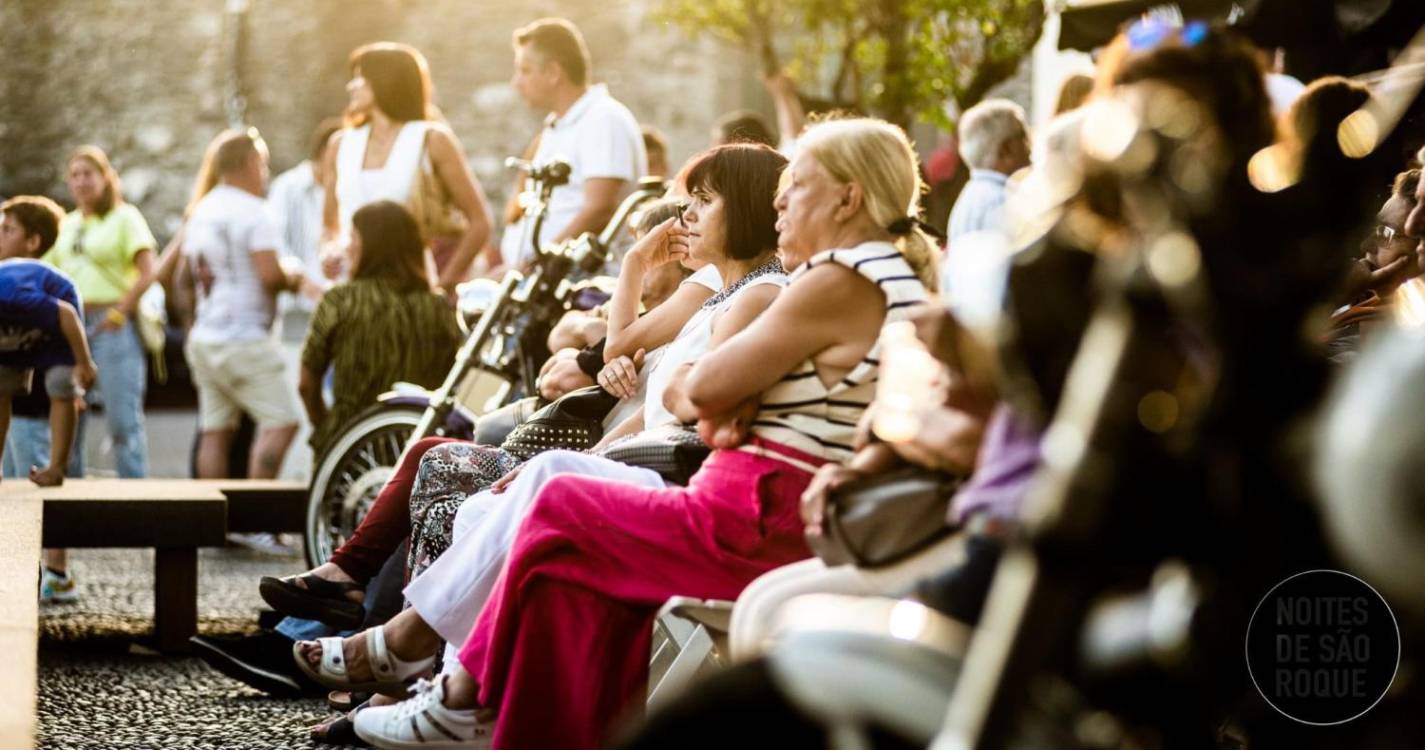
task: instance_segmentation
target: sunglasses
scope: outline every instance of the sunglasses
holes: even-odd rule
[[[1137,52],[1152,50],[1174,39],[1179,40],[1184,47],[1195,47],[1208,37],[1211,28],[1206,21],[1196,20],[1180,25],[1156,18],[1146,18],[1133,23],[1125,33],[1130,50]]]

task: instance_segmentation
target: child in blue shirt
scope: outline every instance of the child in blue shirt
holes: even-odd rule
[[[0,204],[0,449],[8,432],[12,397],[27,394],[36,375],[42,378],[50,399],[51,450],[48,467],[30,467],[30,479],[41,486],[61,485],[73,441],[78,412],[77,400],[94,380],[96,370],[84,332],[81,302],[72,282],[63,274],[36,260],[53,245],[63,213],[52,200],[35,196],[20,196]]]

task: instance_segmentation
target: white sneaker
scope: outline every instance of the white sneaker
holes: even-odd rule
[[[39,598],[41,603],[73,603],[79,599],[77,584],[72,574],[67,571],[64,575],[58,575],[42,567]]]
[[[411,696],[404,701],[393,705],[367,708],[357,712],[353,722],[355,732],[363,740],[378,748],[389,750],[414,750],[426,748],[442,748],[483,749],[492,747],[493,724],[477,720],[475,710],[458,710],[446,708],[443,704],[445,693],[445,677],[436,683],[421,679],[411,688]]]

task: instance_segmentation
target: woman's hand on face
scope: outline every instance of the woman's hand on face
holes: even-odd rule
[[[830,463],[820,467],[802,496],[799,508],[801,517],[805,526],[805,534],[809,536],[820,536],[823,532],[825,511],[830,493],[848,482],[863,476],[863,472],[835,463]]]
[[[642,262],[645,270],[649,270],[671,262],[681,261],[688,256],[689,236],[687,228],[677,224],[675,217],[666,220],[650,231],[633,246],[627,254]]]
[[[760,397],[754,397],[743,402],[728,412],[712,417],[699,419],[698,430],[703,442],[715,449],[733,449],[745,443],[750,435],[752,425],[760,406]]]
[[[645,361],[645,350],[639,349],[633,357],[621,356],[607,363],[598,375],[596,382],[611,394],[621,399],[631,398],[637,394],[639,383],[638,373]]]

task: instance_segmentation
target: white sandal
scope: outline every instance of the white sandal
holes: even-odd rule
[[[365,630],[367,660],[374,679],[363,682],[352,682],[347,673],[341,637],[327,637],[315,641],[322,647],[320,666],[314,670],[302,652],[302,642],[293,644],[293,656],[299,667],[308,677],[320,684],[333,689],[380,693],[394,697],[406,696],[408,682],[427,673],[434,663],[434,655],[418,661],[404,661],[393,655],[386,644],[383,628],[379,626]]]

